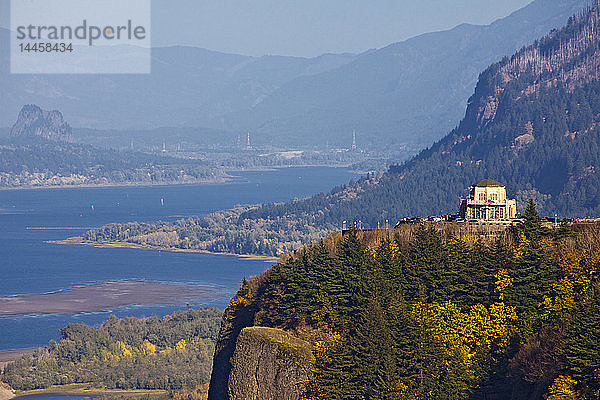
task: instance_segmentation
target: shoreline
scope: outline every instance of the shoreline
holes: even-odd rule
[[[0,191],[38,190],[42,190],[55,189],[59,190],[64,189],[89,189],[110,188],[139,187],[151,187],[174,186],[210,185],[233,183],[236,177],[234,176],[227,175],[221,179],[202,180],[194,182],[180,182],[182,183],[175,182],[153,183],[138,183],[134,182],[130,183],[112,183],[90,184],[64,185],[32,186],[0,187]]]
[[[64,245],[71,245],[90,246],[98,248],[117,248],[152,251],[161,251],[177,253],[182,253],[201,254],[228,257],[234,257],[247,260],[252,260],[270,262],[275,262],[279,261],[279,257],[275,257],[255,255],[249,255],[229,253],[212,252],[207,250],[169,248],[165,248],[154,246],[142,245],[134,243],[124,242],[108,242],[102,243],[86,241],[80,236],[59,240],[45,241],[45,243]]]
[[[220,178],[201,180],[193,182],[172,182],[150,183],[142,182],[120,183],[109,183],[62,185],[21,186],[7,187],[0,187],[0,191],[38,190],[57,189],[112,188],[135,187],[150,187],[173,186],[211,185],[235,183],[238,176],[230,174],[238,172],[266,172],[275,171],[279,169],[292,168],[307,168],[314,167],[341,168],[348,168],[353,164],[338,164],[334,165],[320,164],[308,164],[304,165],[290,165],[272,166],[229,169],[225,169],[225,174]],[[364,175],[359,171],[350,171],[358,175]]]

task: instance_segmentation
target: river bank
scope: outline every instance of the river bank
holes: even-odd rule
[[[136,243],[122,242],[110,242],[102,243],[87,241],[78,236],[76,237],[71,237],[63,240],[47,241],[47,243],[66,245],[73,245],[90,246],[98,248],[121,248],[152,251],[161,251],[177,253],[186,253],[203,254],[238,258],[248,260],[253,260],[269,262],[277,262],[280,258],[267,256],[226,253],[212,252],[205,250],[171,248],[147,245],[141,245]]]
[[[120,183],[79,184],[47,185],[33,185],[11,186],[0,186],[0,191],[38,190],[57,189],[73,189],[106,188],[135,188],[152,187],[175,186],[209,185],[231,183],[235,180],[235,176],[225,175],[222,177],[203,180],[197,180],[189,182],[162,182],[156,183],[142,182]]]

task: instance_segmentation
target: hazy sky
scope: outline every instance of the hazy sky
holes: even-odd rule
[[[327,52],[360,52],[370,48],[378,48],[422,33],[450,28],[462,23],[486,24],[505,16],[529,3],[532,0],[152,0],[152,39],[155,46],[182,44],[198,46],[219,51],[253,55],[275,54],[305,56],[314,56]],[[0,0],[0,25],[8,26],[8,0]]]

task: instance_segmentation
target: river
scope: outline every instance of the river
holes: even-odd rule
[[[137,187],[50,189],[0,191],[0,297],[22,294],[51,293],[82,285],[131,280],[208,286],[217,289],[213,297],[191,305],[195,306],[208,305],[224,308],[243,278],[259,274],[273,263],[225,256],[51,244],[47,242],[81,234],[90,228],[98,227],[111,222],[173,220],[194,216],[199,216],[236,205],[286,201],[295,198],[328,191],[335,186],[347,182],[357,176],[343,168],[313,167],[301,167],[262,171],[237,172],[235,182],[220,184]],[[50,339],[56,339],[60,328],[71,322],[83,322],[96,325],[106,320],[110,314],[137,316],[163,315],[186,306],[181,304],[154,305],[142,304],[127,306],[101,312],[70,314],[31,314],[0,317],[0,350],[27,348],[46,345]]]

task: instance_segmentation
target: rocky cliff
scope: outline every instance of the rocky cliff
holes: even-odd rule
[[[264,327],[249,327],[243,329],[239,335],[231,362],[232,368],[229,376],[227,389],[229,399],[244,400],[299,400],[309,379],[314,359],[311,350],[311,344],[295,337],[282,330]]]
[[[236,342],[242,330],[246,327],[252,326],[257,308],[241,297],[244,293],[239,293],[229,305],[224,312],[218,339],[215,350],[208,397],[211,400],[223,400],[229,398],[228,391],[228,383],[232,368],[231,361],[233,358],[236,347]]]
[[[243,287],[225,311],[214,358],[208,399],[213,400],[293,400],[300,399],[306,384],[309,380],[314,361],[311,344],[279,329],[254,326],[256,307]]]
[[[19,136],[37,136],[51,140],[72,142],[73,140],[71,127],[64,121],[62,113],[56,110],[50,111],[43,110],[36,105],[29,104],[22,107],[17,119],[10,132],[10,136],[14,137]]]

